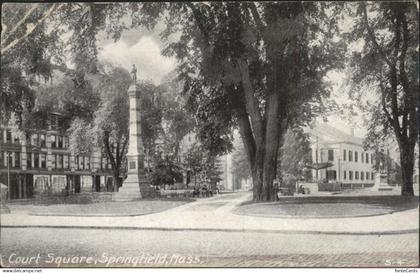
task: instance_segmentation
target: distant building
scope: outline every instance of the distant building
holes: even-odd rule
[[[363,141],[361,138],[354,136],[354,130],[350,128],[350,135],[325,123],[314,123],[308,131],[310,138],[312,162],[311,170],[312,168],[312,180],[320,182],[331,182],[329,183],[339,182],[350,185],[356,184],[366,186],[373,186],[375,178],[375,172],[374,168],[375,162],[373,151],[367,151],[363,149]]]
[[[187,184],[204,181],[204,178],[200,175],[194,176],[192,171],[188,167],[185,163],[186,161],[186,156],[190,148],[197,142],[195,133],[189,133],[183,138],[180,144],[179,155],[179,162],[184,166],[183,173],[183,183]],[[229,190],[233,189],[232,161],[231,155],[218,156],[216,160],[215,167],[221,172],[220,179],[221,179],[220,183],[223,189]]]
[[[30,130],[26,133],[19,130],[13,121],[0,125],[0,183],[7,185],[10,178],[10,199],[19,199],[30,198],[40,195],[65,195],[84,192],[112,191],[113,179],[110,163],[105,154],[99,147],[95,147],[93,153],[88,155],[74,155],[69,150],[69,136],[61,127],[68,119],[59,113],[48,113],[46,130]]]

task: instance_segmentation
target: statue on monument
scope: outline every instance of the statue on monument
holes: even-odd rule
[[[137,69],[134,63],[132,66],[131,74],[133,82],[136,83],[137,79]]]

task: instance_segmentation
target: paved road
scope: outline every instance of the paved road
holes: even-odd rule
[[[49,267],[57,265],[67,267],[79,264],[86,266],[105,266],[109,264],[115,266],[291,266],[379,266],[405,267],[418,265],[419,260],[419,235],[414,233],[397,235],[326,235],[226,232],[178,231],[121,230],[63,229],[51,228],[1,228],[1,251],[3,265],[16,267],[23,266],[42,266]],[[29,264],[23,264],[22,257],[34,257]],[[87,257],[92,257],[87,263]]]
[[[1,215],[1,227],[70,227],[121,228],[153,229],[164,230],[178,230],[183,231],[191,229],[205,231],[211,230],[236,231],[246,230],[275,232],[304,233],[354,234],[381,234],[418,232],[419,214],[417,209],[413,209],[384,215],[369,217],[337,218],[325,218],[321,219],[311,218],[276,218],[239,215],[232,210],[242,202],[251,198],[251,193],[228,194],[206,199],[202,199],[158,213],[140,216],[128,217],[93,217],[73,216],[69,217],[57,216],[37,216],[13,213]]]

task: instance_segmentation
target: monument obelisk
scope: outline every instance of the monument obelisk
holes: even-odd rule
[[[141,125],[141,106],[140,91],[137,86],[137,70],[134,64],[131,72],[132,82],[128,89],[129,103],[129,140],[127,156],[127,165],[128,167],[127,176],[118,192],[114,193],[113,198],[114,201],[129,201],[142,198],[147,198],[155,196],[156,193],[154,189],[150,184],[145,175],[144,168],[144,156]]]

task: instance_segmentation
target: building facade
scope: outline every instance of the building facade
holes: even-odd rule
[[[331,183],[338,182],[350,185],[373,186],[376,173],[374,169],[375,164],[376,164],[373,151],[364,150],[363,145],[363,140],[355,136],[353,130],[348,134],[333,127],[325,123],[314,123],[309,130],[312,160],[314,168],[312,168],[312,180],[319,182],[327,182]]]
[[[48,118],[48,125],[46,130],[30,130],[26,132],[20,131],[14,123],[0,125],[0,182],[9,187],[9,199],[23,199],[46,195],[66,195],[85,192],[113,191],[113,180],[110,163],[105,154],[99,147],[94,147],[92,153],[87,155],[75,155],[70,152],[69,135],[59,127],[66,118],[58,113],[49,113]]]

